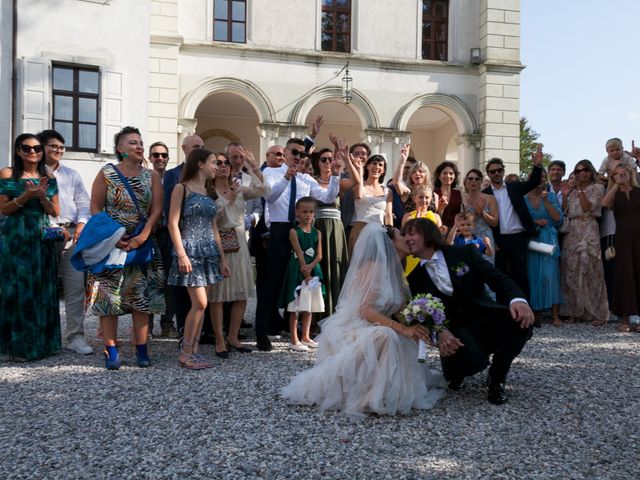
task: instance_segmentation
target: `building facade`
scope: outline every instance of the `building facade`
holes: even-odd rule
[[[3,99],[11,99],[0,120],[13,128],[1,129],[0,149],[7,153],[1,162],[9,163],[12,139],[7,135],[53,127],[62,132],[70,149],[65,156],[89,183],[103,162],[113,161],[113,135],[122,125],[138,125],[147,144],[160,140],[170,146],[172,162],[181,162],[179,145],[184,136],[197,132],[211,150],[221,150],[228,141],[241,141],[261,156],[267,147],[304,134],[317,114],[326,119],[317,145],[329,147],[329,131],[352,142],[365,141],[392,163],[403,143],[411,143],[412,155],[433,167],[445,159],[457,162],[462,171],[481,165],[494,155],[503,158],[511,171],[518,170],[519,146],[520,0],[156,0],[61,0],[54,2],[15,0],[15,16],[10,1],[2,2],[3,39],[13,30],[14,50],[8,53],[5,41],[0,52],[0,84]],[[6,82],[7,68],[16,72],[15,82]]]

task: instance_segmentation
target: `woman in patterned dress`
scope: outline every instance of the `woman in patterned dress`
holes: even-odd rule
[[[243,187],[239,181],[234,182],[231,173],[231,163],[224,154],[219,153],[215,155],[218,170],[214,182],[215,190],[217,194],[216,205],[220,212],[217,218],[219,228],[234,232],[238,242],[238,251],[224,252],[231,271],[229,278],[210,286],[208,290],[208,301],[212,303],[210,311],[216,342],[216,352],[225,358],[226,348],[223,330],[223,302],[231,302],[230,323],[226,342],[231,349],[241,353],[250,353],[250,349],[242,345],[238,336],[243,317],[245,312],[247,299],[254,296],[254,281],[244,223],[246,200],[269,195],[270,187],[264,185],[255,172],[260,170],[252,154],[246,156],[247,171],[251,178],[251,184]]]
[[[186,287],[191,301],[191,307],[186,317],[179,363],[184,368],[196,370],[212,367],[211,363],[199,354],[198,340],[201,333],[207,301],[207,287],[218,282],[229,276],[229,269],[222,247],[218,228],[217,207],[215,201],[217,195],[211,181],[215,176],[218,169],[215,156],[211,151],[204,149],[196,149],[191,152],[184,167],[180,183],[173,190],[170,205],[168,226],[174,249],[171,266],[167,282],[171,285]]]
[[[46,172],[41,143],[34,134],[19,135],[15,141],[13,167],[0,170],[0,213],[6,217],[0,232],[0,271],[4,276],[0,289],[0,354],[6,355],[13,360],[32,360],[48,356],[58,351],[61,345],[55,246],[42,240],[42,227],[48,225],[48,216],[59,216],[59,210],[56,180]]]
[[[462,206],[464,211],[470,212],[475,214],[475,235],[481,238],[488,237],[495,251],[495,242],[492,228],[497,227],[499,220],[497,203],[494,196],[485,194],[481,190],[483,176],[481,171],[477,169],[472,169],[467,172],[463,183],[464,189],[462,196]],[[495,255],[490,257],[484,257],[493,264],[495,259]]]
[[[162,191],[161,180],[158,174],[141,166],[144,159],[144,147],[138,128],[124,127],[114,138],[116,156],[120,161],[118,165],[106,164],[93,181],[91,200],[91,211],[93,215],[103,211],[127,229],[126,233],[116,246],[128,252],[139,248],[150,238],[153,228],[158,222],[162,213]],[[105,368],[116,371],[121,364],[116,346],[118,316],[131,314],[133,319],[137,363],[140,368],[151,365],[147,350],[148,315],[164,313],[164,275],[159,249],[155,247],[153,259],[148,265],[126,264],[123,269],[107,270],[98,274],[88,273],[89,309],[100,318],[100,325],[105,345]],[[125,177],[135,195],[139,209],[121,179],[120,174]],[[134,231],[141,226],[141,231],[135,236]]]

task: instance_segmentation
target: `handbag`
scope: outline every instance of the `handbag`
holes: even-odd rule
[[[608,236],[607,239],[607,245],[608,245],[604,252],[604,256],[607,261],[611,260],[615,257],[616,253],[615,248],[613,244],[613,236]]]
[[[239,251],[240,246],[235,228],[220,228],[219,231],[222,247],[224,253],[233,253]]]
[[[152,261],[154,252],[152,238],[148,238],[144,243],[137,248],[128,252],[125,265],[140,265],[144,266],[148,264]],[[136,196],[124,175],[112,164],[110,164],[120,179],[132,200],[141,219],[140,223],[136,226],[131,235],[133,237],[139,235],[144,228],[147,218],[140,208]]]
[[[322,293],[322,285],[320,279],[314,276],[308,281],[304,281],[295,290],[293,303],[297,312],[305,312],[320,313],[325,311],[324,299]]]
[[[528,250],[538,253],[549,255],[553,255],[557,247],[556,245],[546,243],[533,240],[530,240],[528,246]]]
[[[42,226],[42,240],[47,243],[52,243],[66,240],[65,239],[65,232],[63,227],[51,226]]]
[[[184,224],[183,218],[184,214],[184,207],[186,196],[186,194],[187,188],[185,184],[181,184],[183,185],[183,193],[180,210],[180,217],[178,223],[178,224],[179,229],[182,233]]]

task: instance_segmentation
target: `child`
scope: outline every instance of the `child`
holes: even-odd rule
[[[473,233],[475,229],[475,215],[471,212],[466,212],[456,215],[454,225],[447,236],[448,243],[454,245],[474,244],[485,258],[493,257],[494,251],[490,240],[486,235],[484,238],[480,239]]]
[[[311,313],[324,312],[324,303],[321,298],[325,293],[324,285],[317,283],[322,280],[322,273],[319,264],[322,258],[321,233],[313,227],[315,217],[316,201],[310,197],[302,197],[296,203],[295,209],[298,225],[290,230],[289,238],[293,252],[288,264],[280,300],[280,307],[286,309],[289,313],[290,335],[290,349],[297,351],[307,351],[311,348],[317,348],[317,343],[310,338]],[[308,302],[300,302],[301,296],[301,288],[309,288],[308,285],[314,285],[317,290],[316,293],[319,300],[310,306]],[[298,312],[300,312],[302,324],[302,337],[298,339],[297,329],[298,321]]]
[[[419,185],[414,188],[412,195],[413,200],[416,206],[416,209],[405,214],[402,219],[401,225],[403,226],[410,220],[416,218],[425,218],[430,220],[436,224],[440,228],[442,225],[441,219],[439,215],[429,209],[433,195],[432,189],[428,186],[424,185]]]
[[[441,230],[443,228],[440,215],[430,210],[429,209],[433,195],[432,189],[427,185],[418,185],[414,187],[412,194],[412,198],[416,206],[416,209],[405,214],[402,219],[401,225],[403,226],[410,220],[416,218],[425,218],[436,224]],[[408,255],[405,260],[405,275],[409,275],[419,263],[420,259],[412,255]]]

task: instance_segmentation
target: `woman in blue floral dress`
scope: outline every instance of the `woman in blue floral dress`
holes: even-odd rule
[[[203,324],[204,312],[208,302],[206,287],[219,282],[230,273],[221,243],[216,215],[218,210],[215,201],[217,197],[211,181],[215,176],[217,169],[216,159],[213,153],[204,149],[196,149],[191,152],[183,169],[181,181],[173,190],[169,210],[168,227],[174,248],[167,284],[187,287],[191,302],[191,307],[185,320],[184,335],[178,363],[184,368],[196,370],[212,367],[211,363],[198,354],[198,341]],[[223,357],[229,354],[225,351],[216,355]]]
[[[56,180],[46,172],[41,143],[34,134],[21,134],[15,141],[13,167],[0,170],[0,213],[6,216],[0,235],[0,271],[4,277],[0,286],[0,354],[19,361],[39,359],[59,351],[61,347],[59,308],[57,290],[57,275],[55,245],[42,240],[42,227],[49,225],[48,215],[59,216],[59,210]]]

